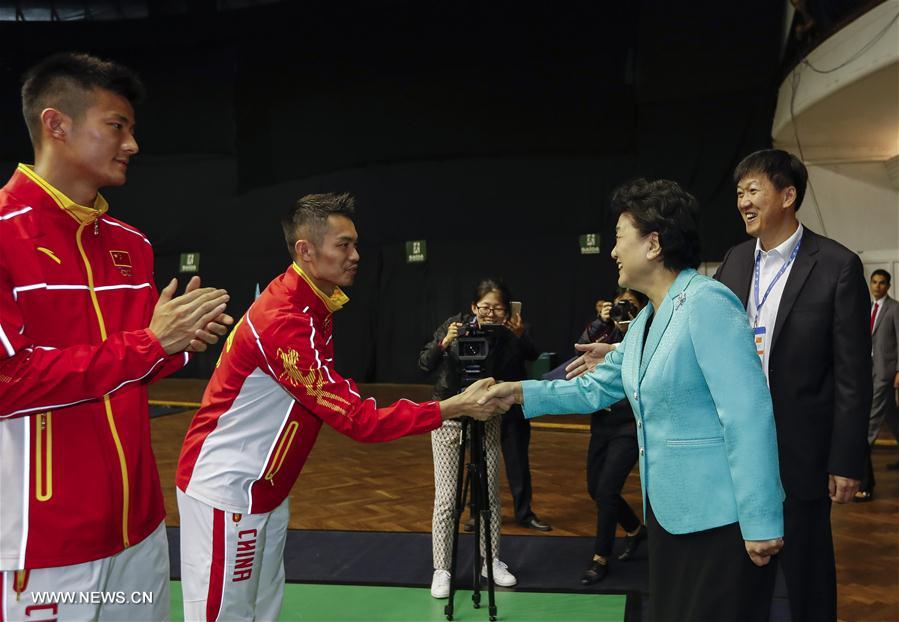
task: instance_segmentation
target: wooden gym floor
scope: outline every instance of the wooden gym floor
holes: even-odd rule
[[[433,497],[433,469],[429,434],[382,444],[358,444],[325,426],[292,494],[290,528],[299,529],[430,532]],[[879,441],[873,452],[877,485],[873,502],[835,505],[832,512],[839,588],[839,620],[847,622],[899,622],[899,471],[886,471],[886,464],[899,460],[896,443]],[[533,484],[533,510],[555,528],[547,536],[592,536],[595,528],[595,509],[587,493],[584,472],[589,435],[584,417],[545,417],[533,423],[530,455]],[[169,525],[176,526],[179,522],[174,492],[174,472],[183,438],[194,409],[186,412],[152,419],[153,444],[163,484]],[[206,381],[168,379],[151,386],[151,402],[188,405],[199,401]],[[525,535],[539,533],[516,525],[511,513],[511,499],[503,473],[503,533]],[[623,494],[636,511],[642,507],[639,480],[636,468],[627,479]],[[375,396],[382,405],[403,394],[390,385],[362,385],[363,393]],[[412,399],[429,399],[430,388],[422,385],[407,385],[399,390]],[[584,550],[584,568],[588,565],[591,552]]]

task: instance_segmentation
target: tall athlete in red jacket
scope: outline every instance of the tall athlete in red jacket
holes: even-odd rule
[[[439,428],[443,419],[467,415],[486,420],[498,411],[477,407],[477,398],[494,380],[486,378],[471,386],[469,391],[440,402],[414,403],[404,399],[380,410],[373,399],[362,399],[353,381],[340,376],[333,364],[332,315],[349,300],[339,288],[353,283],[359,262],[352,196],[327,194],[303,196],[282,223],[287,243],[294,261],[284,274],[273,280],[230,333],[220,360],[187,434],[177,469],[178,502],[181,519],[182,579],[186,620],[277,620],[284,589],[283,552],[289,515],[287,496],[311,450],[323,422],[354,439],[367,442],[386,441]]]
[[[23,111],[34,146],[35,166],[20,165],[0,194],[0,579],[0,622],[24,620],[165,620],[169,615],[168,558],[162,497],[149,437],[147,384],[184,366],[188,350],[202,350],[224,333],[231,319],[223,314],[227,293],[199,286],[193,279],[184,295],[174,298],[175,280],[156,297],[151,243],[139,231],[107,215],[108,206],[98,189],[123,184],[129,159],[137,153],[132,103],[143,88],[135,75],[119,65],[81,54],[61,54],[49,58],[29,70],[22,92]],[[46,591],[74,593],[51,601],[35,602],[33,592]],[[131,603],[132,592],[152,592],[153,603]],[[118,599],[121,591],[125,601],[100,604],[91,600]],[[72,597],[92,602],[62,602]]]

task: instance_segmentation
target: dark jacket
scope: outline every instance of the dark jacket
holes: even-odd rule
[[[856,254],[834,241],[805,228],[800,249],[785,285],[769,350],[769,383],[777,431],[782,481],[788,495],[804,499],[822,498],[828,495],[828,474],[861,479],[868,449],[866,436],[872,396],[870,313],[870,301],[861,261]],[[735,293],[746,307],[754,270],[756,240],[751,239],[729,250],[715,276]]]
[[[611,430],[621,428],[636,428],[634,416],[629,402],[625,399],[620,401],[608,408],[597,412],[591,419],[591,434],[607,433]],[[589,324],[579,338],[576,343],[583,344],[598,342],[614,344],[623,341],[624,335],[613,322],[606,322],[599,317]]]
[[[421,370],[429,373],[437,371],[434,387],[434,398],[440,400],[445,399],[459,393],[460,377],[460,363],[452,346],[445,351],[441,344],[447,333],[449,325],[454,322],[470,323],[474,321],[471,315],[456,314],[445,321],[436,330],[431,341],[421,350],[418,365]],[[520,338],[507,329],[497,329],[491,374],[497,380],[510,381],[522,380],[527,377],[525,361],[534,361],[539,354],[526,328]]]

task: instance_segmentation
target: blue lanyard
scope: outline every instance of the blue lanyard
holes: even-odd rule
[[[769,285],[763,297],[759,302],[760,280],[760,271],[761,251],[756,255],[754,275],[754,298],[756,309],[756,325],[760,315],[761,309],[775,285],[796,258],[802,242],[801,236],[789,257],[789,258],[779,270]]]

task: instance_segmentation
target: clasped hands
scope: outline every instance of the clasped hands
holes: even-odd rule
[[[440,402],[442,417],[448,419],[468,416],[480,421],[486,421],[509,410],[513,404],[521,402],[513,397],[516,386],[520,394],[520,383],[514,382],[504,382],[498,383],[492,378],[486,378],[477,381],[469,386],[461,393]]]

